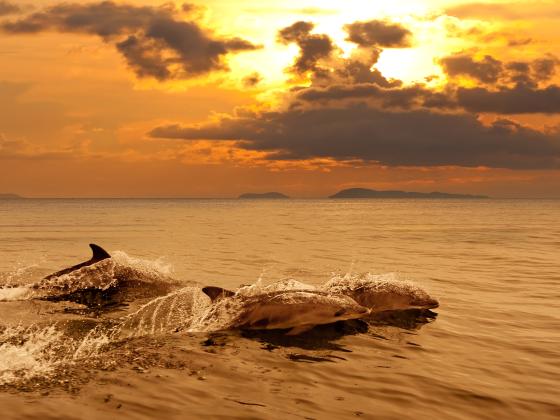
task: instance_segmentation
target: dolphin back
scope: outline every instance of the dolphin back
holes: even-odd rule
[[[111,255],[101,247],[95,244],[89,244],[93,254],[90,260],[81,263],[65,269],[58,271],[47,276],[44,278],[47,280],[61,276],[70,273],[83,267],[95,264],[106,259],[111,258]]]

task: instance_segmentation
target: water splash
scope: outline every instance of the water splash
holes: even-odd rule
[[[369,272],[359,273],[348,272],[344,274],[336,273],[332,273],[331,278],[321,286],[323,289],[327,288],[331,285],[335,285],[338,283],[343,283],[346,285],[375,285],[381,288],[388,286],[405,290],[406,289],[415,289],[422,290],[415,280],[413,283],[410,278],[405,276],[400,273],[396,272],[380,273],[376,274]]]
[[[19,380],[28,380],[37,376],[41,376],[46,377],[54,371],[58,361],[57,353],[61,343],[62,333],[57,330],[55,326],[50,326],[45,328],[31,327],[25,328],[18,326],[14,327],[5,328],[0,335],[0,385],[4,385]]]
[[[133,257],[123,251],[117,250],[112,253],[112,259],[121,265],[128,266],[147,273],[158,274],[164,276],[173,276],[174,272],[174,268],[172,264],[166,261],[165,257],[160,257],[154,260],[144,259]]]
[[[103,354],[103,350],[111,341],[108,335],[108,330],[103,327],[95,327],[83,337],[71,336],[67,323],[56,323],[46,326],[34,325],[26,327],[21,326],[7,327],[0,332],[0,386],[21,384],[33,380],[48,381],[56,376],[63,369],[87,359],[89,361]]]
[[[255,296],[263,293],[280,291],[301,290],[316,290],[315,286],[304,283],[292,278],[283,279],[264,286],[260,277],[254,284],[243,287],[237,290],[236,294],[246,296]]]
[[[31,278],[35,273],[39,267],[39,264],[20,264],[19,266],[5,272],[0,272],[0,287],[13,287],[23,285],[29,283]]]
[[[34,296],[33,290],[29,287],[24,286],[22,287],[8,287],[0,288],[0,302],[5,302],[27,300]]]
[[[196,329],[201,319],[211,304],[210,298],[201,291],[200,287],[188,286],[165,296],[159,297],[149,302],[133,313],[125,317],[118,326],[113,329],[111,336],[114,337],[125,338],[168,333],[182,329]]]

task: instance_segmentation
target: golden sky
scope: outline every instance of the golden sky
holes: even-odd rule
[[[501,197],[560,197],[560,1],[497,1],[395,0],[388,2],[357,0],[210,0],[189,2],[70,0],[0,0],[0,192],[12,192],[27,196],[86,197],[230,197],[246,192],[280,191],[295,197],[319,197],[350,187],[477,193]]]

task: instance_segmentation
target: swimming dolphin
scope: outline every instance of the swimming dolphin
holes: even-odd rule
[[[408,282],[398,282],[369,276],[361,278],[345,276],[332,279],[323,285],[321,289],[329,293],[346,295],[352,298],[359,304],[370,309],[374,313],[395,310],[424,309],[433,309],[439,307],[439,302],[418,286]]]
[[[285,290],[265,292],[248,296],[214,287],[206,287],[202,289],[212,300],[213,304],[202,321],[207,330],[248,329],[256,330],[283,329],[289,329],[288,335],[296,335],[304,332],[318,325],[333,323],[339,321],[361,318],[369,314],[369,309],[359,305],[352,299],[344,295],[333,296],[325,292],[309,290]]]
[[[37,299],[56,301],[69,301],[86,305],[87,307],[94,308],[106,307],[123,303],[135,299],[153,297],[167,294],[177,287],[179,283],[153,270],[142,269],[121,263],[116,260],[106,251],[98,245],[90,244],[93,254],[88,261],[58,271],[29,286],[5,289],[0,292],[0,300]]]

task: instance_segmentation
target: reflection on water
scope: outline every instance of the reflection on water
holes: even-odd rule
[[[144,296],[112,311],[88,312],[75,303],[39,301],[0,302],[0,388],[0,401],[9,417],[46,417],[59,412],[71,418],[97,418],[108,415],[136,418],[161,416],[183,418],[186,410],[193,416],[214,415],[261,418],[393,418],[429,416],[437,418],[557,418],[560,414],[559,398],[560,264],[557,247],[560,242],[560,201],[491,200],[487,201],[388,200],[251,202],[230,200],[29,200],[0,202],[0,281],[3,285],[26,286],[52,272],[88,258],[87,243],[97,242],[111,252],[122,249],[121,257],[134,256],[136,263],[187,286],[193,282],[233,289],[260,280],[264,285],[288,277],[316,285],[346,273],[391,273],[396,281],[409,280],[424,287],[440,300],[440,309],[380,313],[368,319],[319,326],[301,336],[287,336],[278,331],[211,333],[189,333],[176,326],[188,324],[196,301],[202,308],[204,298],[191,294],[192,301],[174,297],[162,299]]]

